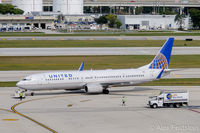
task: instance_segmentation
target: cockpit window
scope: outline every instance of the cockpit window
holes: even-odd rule
[[[24,79],[21,80],[23,81],[28,81],[32,80],[28,78],[24,78]]]

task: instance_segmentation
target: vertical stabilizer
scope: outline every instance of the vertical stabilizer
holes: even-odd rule
[[[149,69],[168,69],[171,55],[173,45],[174,41],[174,38],[169,38],[165,43],[161,49],[150,64],[149,67]]]

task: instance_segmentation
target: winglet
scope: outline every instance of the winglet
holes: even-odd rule
[[[79,68],[79,71],[83,71],[84,66],[84,62],[82,62]]]

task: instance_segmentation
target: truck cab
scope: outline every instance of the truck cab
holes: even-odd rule
[[[163,105],[164,98],[160,96],[152,96],[154,97],[150,97],[149,104],[151,108],[153,108],[162,107]]]

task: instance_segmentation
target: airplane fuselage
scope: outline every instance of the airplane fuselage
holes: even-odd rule
[[[16,85],[21,87],[20,88],[28,90],[36,91],[37,90],[50,90],[67,89],[71,90],[76,89],[83,89],[85,85],[93,83],[100,84],[105,87],[112,86],[122,86],[133,85],[147,82],[155,80],[157,76],[162,70],[160,69],[155,70],[153,69],[142,70],[138,69],[118,69],[114,70],[99,70],[71,71],[57,71],[48,73],[44,73],[31,75],[27,77]]]

